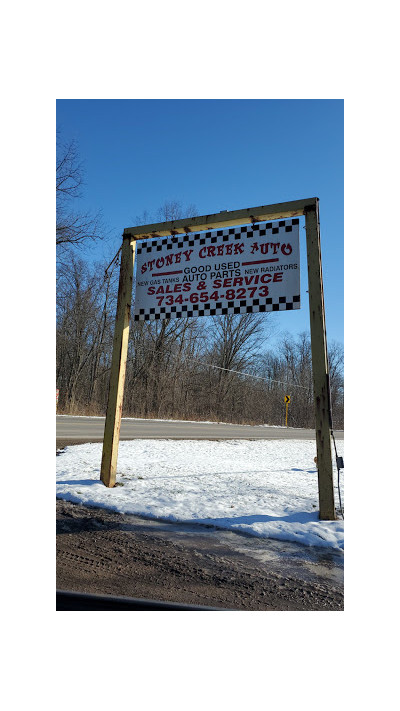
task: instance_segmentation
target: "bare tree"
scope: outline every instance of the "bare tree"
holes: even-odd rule
[[[83,178],[84,172],[82,163],[79,158],[77,146],[75,140],[68,143],[63,142],[58,134],[57,143],[56,182],[56,243],[59,254],[64,252],[72,247],[79,247],[86,246],[89,241],[103,238],[100,212],[94,215],[88,212],[83,212],[75,209],[76,202],[82,197]]]
[[[229,372],[234,370],[242,371],[252,365],[256,353],[258,349],[260,335],[264,321],[264,316],[253,314],[231,315],[213,317],[210,332],[210,349],[207,357],[211,364],[216,366],[214,373],[209,375],[209,380],[212,391],[210,398],[214,404],[214,409],[218,417],[224,416],[228,418],[235,408],[234,402],[238,405],[243,399],[245,385],[237,373]]]
[[[331,403],[333,424],[334,428],[343,428],[344,424],[344,376],[343,372],[344,362],[344,355],[343,344],[333,341],[328,348],[328,355],[330,378],[330,383]]]
[[[198,215],[197,208],[192,203],[184,207],[181,202],[175,200],[166,201],[157,211],[157,217],[158,221],[172,221],[185,218],[186,217],[194,217]]]
[[[116,298],[116,275],[109,271],[104,277],[104,270],[97,265],[90,265],[72,255],[68,263],[60,268],[57,293],[57,384],[60,390],[60,407],[68,411],[88,406],[101,408],[105,398],[105,377],[109,373],[112,344],[112,329]]]
[[[154,223],[159,222],[165,222],[197,216],[198,214],[198,210],[194,204],[184,205],[180,201],[173,199],[174,200],[165,201],[165,203],[159,207],[155,213],[152,213],[145,209],[140,215],[136,215],[135,221],[137,225]]]

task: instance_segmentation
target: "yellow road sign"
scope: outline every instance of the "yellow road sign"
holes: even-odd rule
[[[286,404],[290,403],[291,399],[291,396],[289,395],[285,395],[285,404]]]

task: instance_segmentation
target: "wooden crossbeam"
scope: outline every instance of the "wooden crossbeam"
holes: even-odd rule
[[[266,205],[231,211],[225,211],[218,213],[171,221],[131,227],[124,229],[124,236],[129,235],[137,239],[170,236],[176,234],[182,234],[235,226],[243,224],[295,217],[304,215],[306,210],[315,207],[317,203],[317,197],[288,202]]]

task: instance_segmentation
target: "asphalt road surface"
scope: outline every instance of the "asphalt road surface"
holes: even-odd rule
[[[208,440],[231,439],[297,439],[306,440],[315,439],[315,430],[309,429],[239,425],[211,423],[157,420],[123,419],[121,423],[120,440],[141,439],[182,439]],[[57,440],[69,440],[87,442],[103,441],[105,417],[79,417],[58,415],[56,425],[56,432]],[[335,439],[344,439],[343,431],[334,431]]]

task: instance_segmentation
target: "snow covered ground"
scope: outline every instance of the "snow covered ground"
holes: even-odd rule
[[[117,486],[111,489],[106,488],[99,479],[102,450],[102,443],[84,444],[70,447],[57,458],[57,497],[89,506],[99,506],[123,513],[168,520],[211,525],[262,537],[293,541],[307,545],[344,549],[344,521],[319,521],[317,472],[314,462],[316,451],[315,441],[285,440],[250,441],[238,440],[214,441],[134,440],[120,442],[117,473]],[[341,501],[344,507],[344,474],[342,470],[340,478]],[[344,441],[336,441],[338,454],[343,456]],[[338,505],[337,474],[335,465],[335,496]]]

